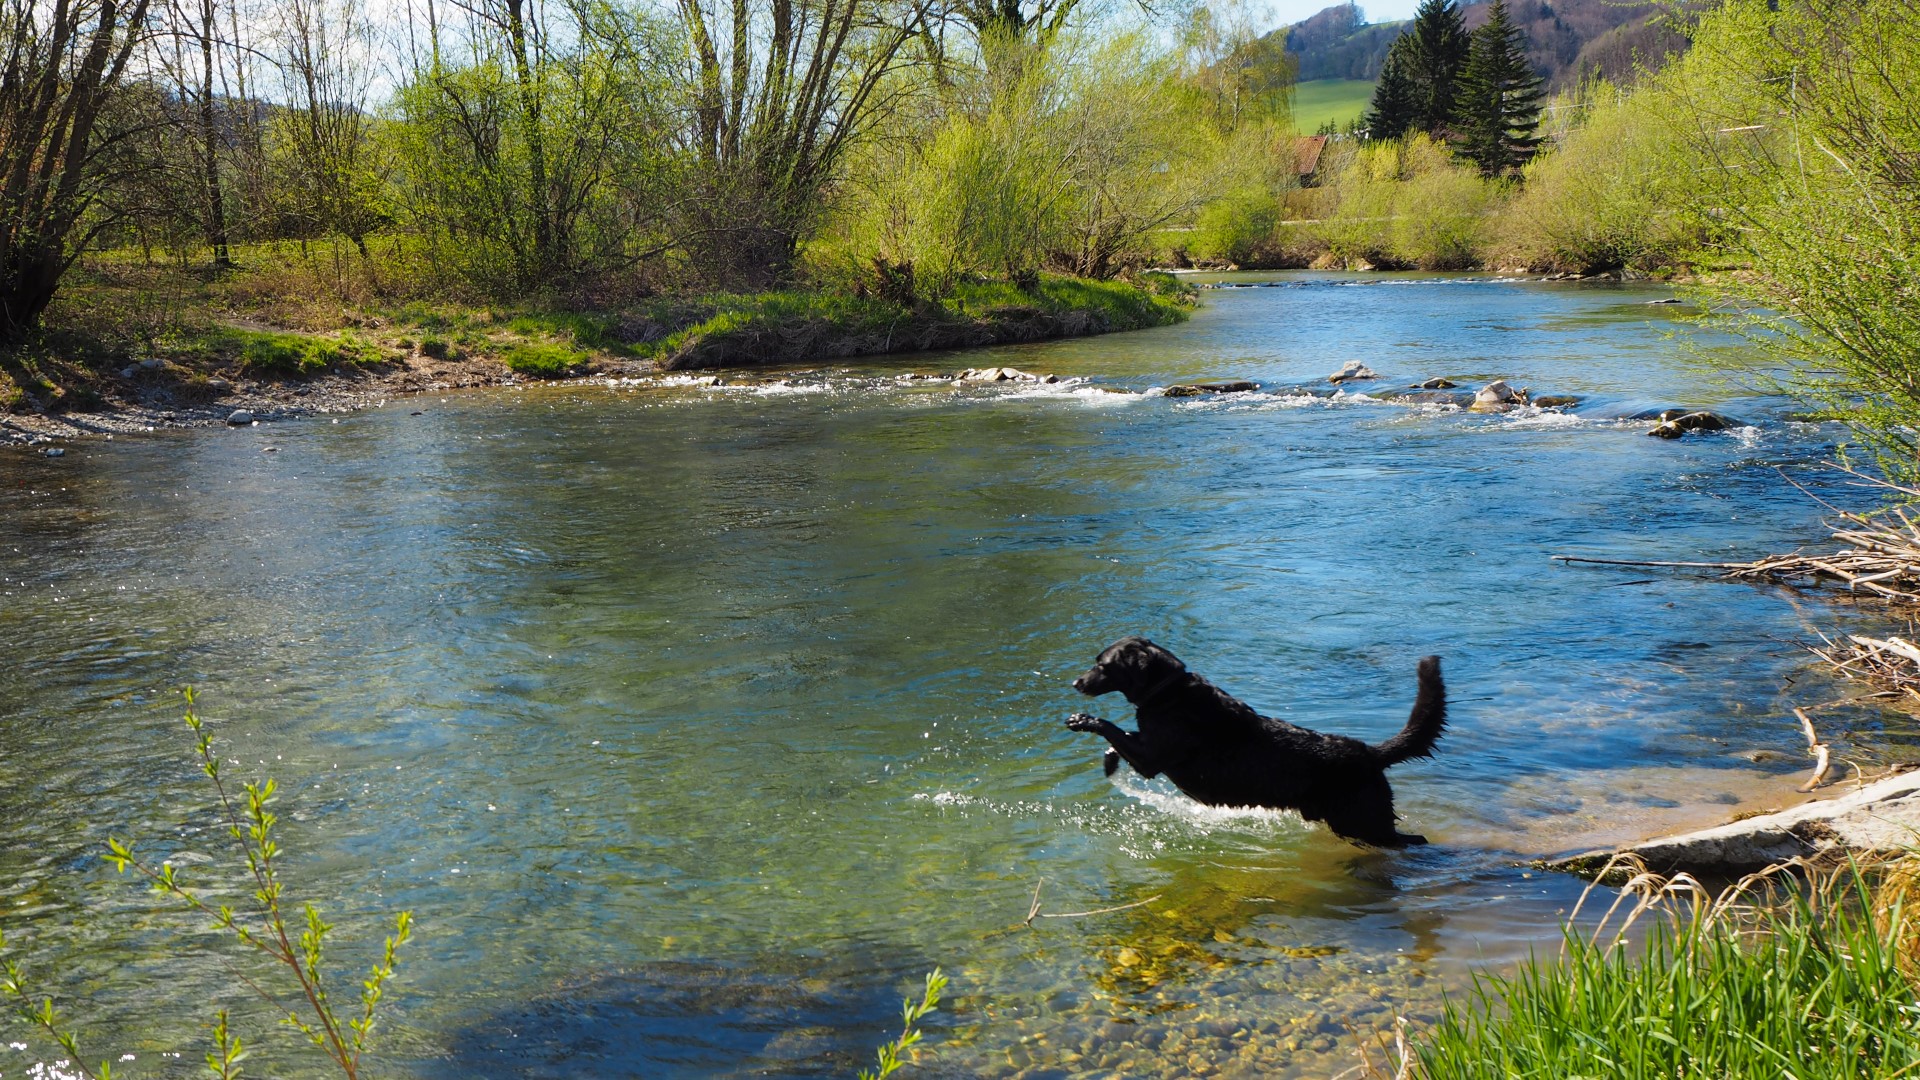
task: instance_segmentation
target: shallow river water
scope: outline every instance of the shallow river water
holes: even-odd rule
[[[1819,461],[1838,433],[1790,420],[1788,403],[1717,382],[1697,365],[1726,342],[1694,340],[1652,288],[1302,274],[1230,279],[1280,287],[1216,289],[1188,325],[1113,337],[783,373],[785,384],[560,386],[408,399],[357,415],[73,444],[65,458],[0,453],[0,933],[84,1033],[83,1046],[140,1076],[197,1070],[213,1000],[241,1014],[265,1076],[324,1075],[251,1001],[221,940],[98,860],[106,836],[126,837],[234,902],[244,893],[182,725],[177,687],[193,684],[235,776],[276,776],[289,889],[334,921],[344,1000],[391,912],[417,916],[378,1049],[380,1074],[421,1077],[850,1075],[897,1024],[897,1003],[936,965],[953,977],[919,1070],[931,1076],[1328,1076],[1359,1063],[1355,1040],[1436,1014],[1440,991],[1554,942],[1581,883],[1525,869],[1524,859],[1714,820],[1788,798],[1806,763],[1790,708],[1846,694],[1810,674],[1795,641],[1854,617],[1791,593],[1666,572],[1557,565],[1556,552],[1642,560],[1744,558],[1822,540],[1818,509],[1775,469]],[[1437,758],[1393,770],[1404,827],[1435,842],[1405,853],[1364,852],[1284,814],[1200,810],[1158,782],[1100,775],[1100,741],[1060,725],[1083,707],[1132,726],[1123,702],[1080,700],[1067,685],[1107,642],[1147,634],[1265,713],[1378,741],[1404,723],[1420,655],[1444,656],[1453,720]],[[1436,375],[1582,396],[1577,410],[1490,415],[1380,403],[1362,394]],[[1680,403],[1717,408],[1754,426],[1667,443],[1618,415]],[[1857,708],[1831,713],[1856,757],[1897,754],[1913,737],[1906,720]],[[997,364],[1061,375],[1056,385],[957,387],[898,375]],[[1138,392],[1203,377],[1259,379],[1261,393],[1185,400]],[[1356,358],[1385,378],[1330,399],[1293,392]],[[0,1026],[0,1077],[51,1059],[17,1027]]]

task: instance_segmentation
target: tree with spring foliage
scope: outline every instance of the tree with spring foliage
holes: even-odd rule
[[[1536,135],[1543,96],[1542,80],[1526,61],[1526,34],[1511,21],[1505,0],[1494,0],[1487,23],[1474,32],[1468,57],[1458,89],[1453,128],[1456,153],[1478,166],[1483,176],[1491,178],[1507,175],[1531,158],[1541,139]]]
[[[6,40],[0,63],[0,341],[17,339],[36,328],[61,279],[95,237],[112,223],[105,216],[93,213],[112,178],[138,165],[120,157],[141,121],[113,110],[132,56],[145,38],[149,0],[57,0],[51,6],[37,0],[0,1],[0,36]]]

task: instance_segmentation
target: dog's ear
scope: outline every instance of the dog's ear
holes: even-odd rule
[[[1145,638],[1136,638],[1150,661],[1157,661],[1170,667],[1177,671],[1183,672],[1187,670],[1186,666],[1182,660],[1168,650]]]

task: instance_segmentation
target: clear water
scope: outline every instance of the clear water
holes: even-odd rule
[[[1559,566],[1549,554],[1685,559],[1745,557],[1822,540],[1818,509],[1774,468],[1820,460],[1836,432],[1789,421],[1786,403],[1712,382],[1672,314],[1657,290],[1485,281],[1279,275],[1283,287],[1215,290],[1189,325],[1114,337],[788,373],[786,385],[561,387],[409,399],[348,417],[80,443],[63,458],[0,454],[0,929],[101,1054],[144,1076],[195,1069],[214,999],[244,1011],[265,1074],[323,1075],[235,980],[252,963],[97,859],[106,835],[127,837],[234,900],[243,892],[178,716],[177,686],[194,685],[237,774],[278,777],[290,882],[336,921],[340,964],[358,970],[390,912],[417,913],[379,1057],[381,1073],[420,1077],[849,1075],[897,1022],[897,1001],[937,964],[955,984],[930,1033],[926,1075],[1327,1075],[1356,1064],[1355,1039],[1434,1012],[1441,988],[1552,943],[1580,885],[1517,863],[1788,800],[1805,760],[1788,708],[1841,695],[1809,673],[1794,640],[1853,616],[1788,593],[1668,573]],[[1435,841],[1408,854],[1365,853],[1287,815],[1200,810],[1160,784],[1101,777],[1098,741],[1060,726],[1086,704],[1067,684],[1114,637],[1148,634],[1263,712],[1376,740],[1404,722],[1418,656],[1444,655],[1455,719],[1438,758],[1393,771],[1405,827]],[[1574,414],[1481,415],[1293,393],[1356,358],[1397,387],[1436,374],[1584,396]],[[1667,443],[1611,416],[1674,404],[1711,406],[1756,426]],[[996,363],[1063,376],[1053,387],[955,387],[896,376]],[[1857,755],[1897,752],[1911,732],[1902,717],[1842,711]],[[1260,379],[1269,392],[1203,400],[1116,393],[1206,377]],[[0,1077],[48,1059],[0,1026]],[[1037,886],[1043,912],[1118,911],[1022,924]],[[1122,702],[1092,709],[1130,724]]]

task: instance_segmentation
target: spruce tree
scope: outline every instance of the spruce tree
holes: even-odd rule
[[[1374,89],[1370,104],[1361,121],[1371,139],[1400,138],[1414,125],[1420,104],[1418,89],[1408,71],[1412,35],[1401,35],[1390,47]]]
[[[1453,126],[1455,152],[1476,164],[1485,177],[1498,177],[1526,163],[1541,140],[1534,134],[1539,123],[1542,81],[1527,62],[1525,33],[1509,19],[1505,0],[1494,0],[1487,23],[1473,33],[1468,58],[1460,77]]]
[[[1460,12],[1453,0],[1422,0],[1409,31],[1401,38],[1410,42],[1404,61],[1406,73],[1415,88],[1416,106],[1412,127],[1431,134],[1443,134],[1453,117],[1458,78],[1468,57],[1470,37],[1465,30]]]

